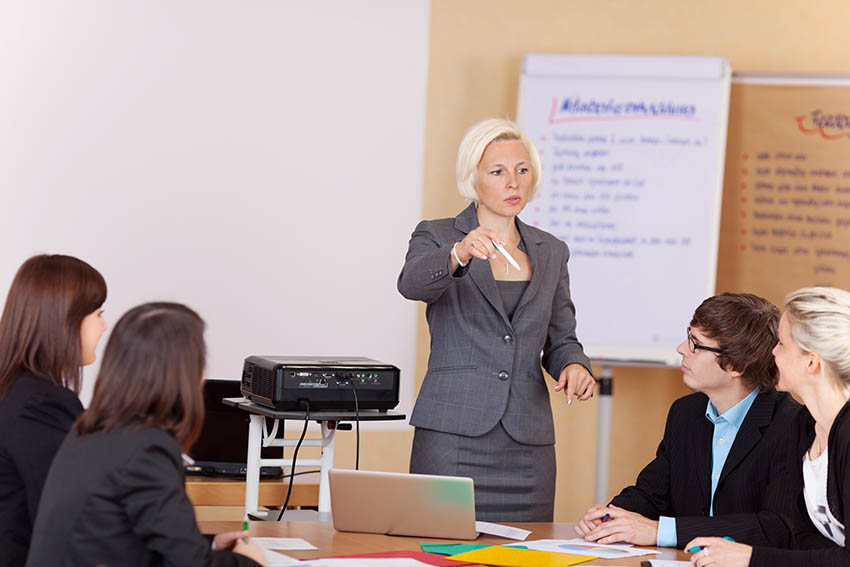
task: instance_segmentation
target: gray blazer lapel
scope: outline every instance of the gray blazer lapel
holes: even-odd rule
[[[525,252],[529,257],[532,268],[532,276],[529,284],[522,296],[514,312],[513,319],[515,319],[519,316],[526,306],[536,295],[541,285],[543,277],[546,272],[550,255],[543,245],[543,240],[523,222],[517,219],[516,222],[526,248]]]
[[[470,260],[469,275],[487,300],[500,315],[506,324],[511,325],[504,311],[503,303],[495,282],[489,262],[475,258]],[[465,235],[479,226],[474,203],[465,208],[455,219],[454,228]]]

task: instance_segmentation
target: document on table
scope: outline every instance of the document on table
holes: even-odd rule
[[[270,550],[263,550],[269,567],[278,567],[291,566],[302,561]]]
[[[575,538],[566,540],[548,539],[523,542],[523,546],[529,549],[551,552],[572,554],[596,557],[603,559],[616,559],[661,553],[655,550],[636,548],[628,544],[620,545],[610,545],[588,542],[580,538]]]
[[[650,560],[650,564],[654,567],[691,567],[694,565],[689,561],[667,560],[660,560],[654,559]]]
[[[275,550],[316,550],[317,548],[305,540],[300,538],[286,538],[264,537],[251,537],[250,540],[262,549]]]
[[[485,534],[492,535],[523,541],[531,534],[531,531],[494,523],[479,521],[475,522],[477,532]]]

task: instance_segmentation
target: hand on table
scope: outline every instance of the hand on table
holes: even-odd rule
[[[559,391],[564,390],[567,400],[570,405],[575,397],[580,401],[585,401],[592,397],[596,381],[584,366],[578,363],[574,363],[566,366],[562,371],[559,377],[555,391]]]
[[[588,541],[592,541],[602,544],[614,544],[620,542],[625,542],[637,545],[653,546],[657,543],[658,522],[647,518],[639,514],[614,506],[609,506],[589,510],[582,521],[587,525],[592,525],[596,522],[595,527],[583,537]],[[601,520],[606,514],[611,518],[606,521]]]
[[[603,522],[599,518],[604,517],[604,514],[607,513],[607,507],[597,504],[587,510],[583,518],[582,517],[574,528],[575,532],[581,537],[585,537],[596,527]],[[601,516],[595,514],[600,510],[605,510]]]
[[[698,567],[704,567],[714,565],[725,567],[745,567],[749,565],[753,547],[737,543],[722,538],[712,537],[699,537],[690,541],[685,547],[686,551],[695,547],[703,547],[703,549],[692,554],[689,560]]]

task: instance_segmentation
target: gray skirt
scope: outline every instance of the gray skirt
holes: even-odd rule
[[[419,428],[415,429],[410,466],[410,473],[471,477],[474,481],[476,520],[499,522],[553,522],[556,467],[554,445],[524,445],[513,440],[500,424],[480,437],[469,437]]]

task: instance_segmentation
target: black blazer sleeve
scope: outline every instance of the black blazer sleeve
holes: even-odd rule
[[[784,473],[779,471],[766,489],[765,508],[755,513],[726,514],[714,516],[689,516],[676,518],[677,541],[679,549],[696,537],[704,536],[731,537],[739,542],[746,542],[752,545],[764,545],[785,547],[789,545],[791,534],[787,519],[788,483],[783,477]]]
[[[163,567],[192,565],[253,567],[258,564],[245,556],[228,552],[212,552],[209,543],[198,530],[192,505],[185,492],[183,475],[180,460],[165,446],[153,444],[143,447],[121,472],[121,499],[128,516],[133,519],[133,532],[145,542],[146,547],[161,557]]]
[[[56,387],[31,396],[23,408],[20,417],[22,428],[25,433],[16,445],[15,456],[15,464],[21,472],[25,482],[26,497],[31,529],[34,522],[44,484],[52,462],[73,423],[82,412],[83,408],[77,397],[69,390]]]

